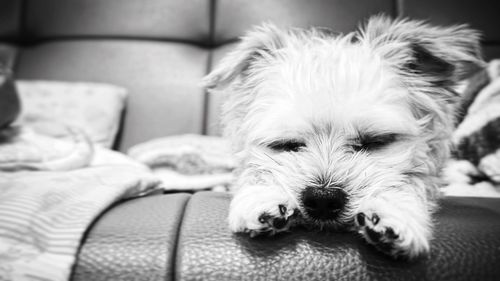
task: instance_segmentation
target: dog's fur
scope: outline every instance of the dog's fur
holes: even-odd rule
[[[436,207],[440,171],[449,153],[449,136],[453,128],[453,104],[458,98],[452,88],[471,67],[483,65],[479,49],[479,34],[466,26],[434,27],[422,22],[403,19],[392,20],[383,16],[371,17],[358,31],[344,35],[335,35],[322,29],[298,29],[282,30],[269,23],[256,28],[245,36],[242,41],[205,79],[205,85],[214,92],[221,92],[225,98],[222,117],[225,135],[231,139],[240,165],[234,198],[231,203],[229,217],[230,230],[237,232],[249,232],[252,236],[261,233],[275,233],[287,230],[297,216],[305,222],[322,227],[344,228],[358,231],[367,241],[388,254],[413,258],[428,251],[432,230],[432,214]],[[315,190],[341,190],[346,204],[332,216],[325,219],[309,211],[304,194]]]

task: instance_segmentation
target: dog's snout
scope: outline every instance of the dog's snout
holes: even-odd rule
[[[339,188],[333,187],[324,188],[322,187],[306,187],[302,193],[302,202],[306,212],[308,215],[316,219],[324,220],[335,219],[346,204],[347,196],[346,192]]]

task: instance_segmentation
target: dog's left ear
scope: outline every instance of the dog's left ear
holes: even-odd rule
[[[477,31],[470,29],[465,25],[458,25],[446,27],[432,26],[422,21],[402,19],[395,20],[382,16],[376,16],[369,19],[366,25],[360,29],[358,38],[363,42],[368,44],[383,57],[389,61],[391,65],[399,69],[404,73],[415,74],[437,87],[449,87],[454,85],[459,81],[485,65],[481,55],[479,40],[480,35]]]

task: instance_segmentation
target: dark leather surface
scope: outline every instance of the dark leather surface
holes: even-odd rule
[[[26,16],[25,29],[32,39],[37,38],[45,38],[67,36],[73,37],[78,36],[96,36],[162,39],[170,39],[203,43],[208,39],[210,31],[210,0],[191,0],[187,1],[169,0],[150,0],[146,1],[128,0],[35,0],[28,0],[26,6]]]
[[[127,88],[129,94],[120,148],[124,152],[132,145],[162,136],[188,133],[202,133],[204,93],[200,82],[205,73],[208,56],[208,50],[191,45],[171,42],[161,42],[134,40],[108,40],[75,40],[50,42],[24,49],[19,58],[17,73],[18,77],[24,79],[42,79],[72,81],[86,81],[110,83]]]
[[[176,245],[178,231],[185,205],[189,198],[189,194],[173,194],[171,195],[161,195],[135,199],[124,202],[108,210],[90,229],[83,243],[73,270],[72,280],[92,281],[107,280],[172,280]]]
[[[237,0],[218,0],[215,12],[215,23],[214,36],[215,44],[219,44],[236,39],[241,36],[252,26],[260,23],[264,21],[271,21],[280,26],[308,27],[315,26],[331,27],[336,31],[342,32],[351,31],[356,27],[359,21],[373,14],[380,13],[384,13],[390,15],[395,15],[395,1],[391,0],[351,0],[347,1],[341,0],[261,0],[257,1]]]
[[[227,228],[226,216],[230,197],[226,194],[205,192],[196,194],[191,198],[186,210],[182,225],[177,255],[176,280],[500,280],[500,201],[493,199],[461,198],[448,198],[443,201],[441,210],[437,213],[435,237],[430,255],[412,262],[393,260],[382,255],[355,235],[348,233],[311,232],[305,229],[299,229],[274,237],[263,237],[251,239],[245,235],[231,234]]]

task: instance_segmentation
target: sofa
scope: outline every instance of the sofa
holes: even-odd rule
[[[251,25],[270,20],[280,26],[324,26],[340,32],[350,31],[362,20],[370,15],[382,13],[395,17],[402,16],[427,19],[436,24],[467,23],[483,32],[483,47],[486,60],[500,57],[500,21],[497,15],[500,3],[485,0],[469,1],[435,0],[431,1],[403,0],[267,0],[255,1],[233,0],[141,0],[9,0],[0,2],[0,62],[12,69],[18,79],[103,82],[125,87],[130,93],[114,149],[124,152],[134,145],[154,138],[189,133],[219,136],[218,114],[221,97],[208,95],[200,85],[200,80],[237,41]],[[84,236],[72,274],[72,280],[500,280],[500,199],[457,197],[442,198],[442,207],[437,213],[435,234],[430,255],[413,261],[395,260],[382,255],[354,234],[299,229],[273,237],[252,238],[228,232],[226,219],[231,194],[208,192],[192,193],[166,193],[123,201],[113,205],[95,220]]]

